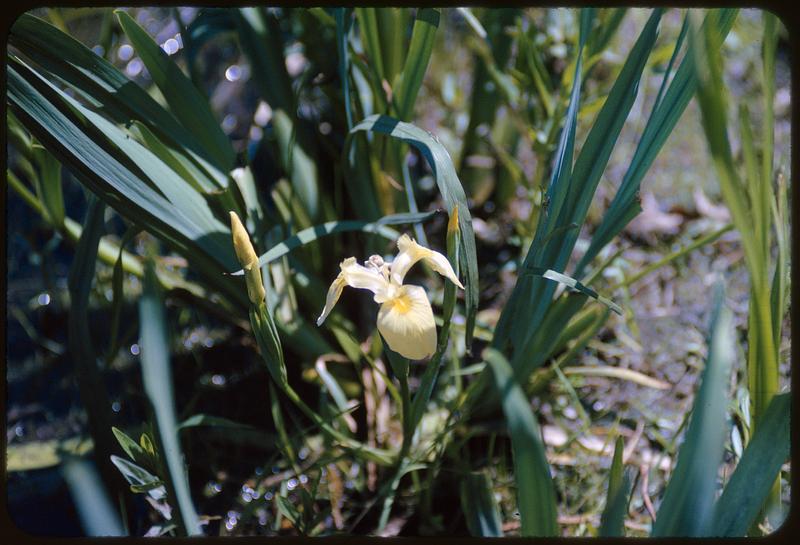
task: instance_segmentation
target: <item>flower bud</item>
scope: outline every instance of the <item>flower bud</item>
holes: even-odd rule
[[[258,257],[253,247],[248,234],[237,214],[231,210],[230,216],[234,250],[241,265],[245,273],[245,277],[248,293],[248,297],[253,304],[257,305],[264,301],[266,295],[263,285],[258,261]]]

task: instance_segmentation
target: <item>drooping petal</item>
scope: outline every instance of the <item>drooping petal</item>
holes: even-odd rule
[[[420,245],[414,240],[404,233],[398,240],[398,247],[400,252],[391,264],[391,276],[392,282],[398,285],[402,284],[404,277],[410,268],[418,261],[423,260],[437,272],[451,281],[463,290],[463,286],[456,275],[447,257],[440,253]]]
[[[426,358],[436,351],[437,335],[433,312],[425,291],[422,287],[411,285],[401,286],[396,295],[382,304],[378,314],[377,325],[379,331],[392,350],[407,358],[416,360]]]
[[[356,259],[352,257],[340,262],[341,271],[331,285],[327,294],[325,307],[317,320],[317,325],[321,325],[332,310],[339,298],[345,286],[369,290],[373,293],[375,302],[381,303],[389,297],[390,287],[388,282],[379,271],[356,264]]]

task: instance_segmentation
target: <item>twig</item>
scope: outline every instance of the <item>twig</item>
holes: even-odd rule
[[[644,504],[654,524],[656,520],[656,513],[648,492],[649,476],[649,466],[643,463],[640,467],[640,473],[642,477],[641,486],[641,492]]]

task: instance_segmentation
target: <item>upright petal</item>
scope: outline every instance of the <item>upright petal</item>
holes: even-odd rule
[[[317,320],[317,325],[321,325],[332,310],[339,298],[344,287],[348,286],[361,289],[368,289],[373,293],[375,302],[381,303],[389,297],[390,287],[388,282],[380,272],[357,264],[356,259],[352,257],[340,262],[341,271],[331,285],[327,294],[325,307]]]
[[[440,253],[420,245],[414,240],[404,233],[398,240],[398,247],[400,251],[396,258],[391,264],[391,278],[392,282],[398,285],[402,284],[404,277],[410,268],[418,261],[423,260],[435,271],[447,278],[463,290],[463,286],[456,275],[446,256]]]
[[[378,315],[377,324],[379,331],[392,350],[407,358],[416,360],[425,358],[433,354],[436,349],[437,338],[436,327],[431,306],[424,289],[414,285],[407,285],[401,287],[396,296],[389,299],[381,305]]]

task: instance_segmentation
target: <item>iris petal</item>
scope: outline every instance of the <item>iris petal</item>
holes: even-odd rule
[[[383,303],[380,308],[377,321],[378,330],[392,350],[407,358],[416,360],[425,358],[433,354],[436,349],[437,338],[436,327],[431,306],[424,289],[418,286],[408,285],[400,288],[397,295]]]
[[[406,274],[411,267],[420,260],[424,260],[431,268],[454,283],[454,284],[463,289],[463,286],[456,275],[447,257],[440,253],[420,245],[414,240],[404,233],[398,240],[398,245],[399,253],[391,265],[391,278],[393,283],[401,285]]]
[[[370,290],[374,295],[374,300],[379,303],[383,302],[389,297],[390,287],[386,279],[377,271],[357,264],[355,258],[351,257],[341,262],[340,267],[341,271],[329,288],[324,309],[317,320],[317,325],[321,325],[330,313],[338,300],[345,286]]]

